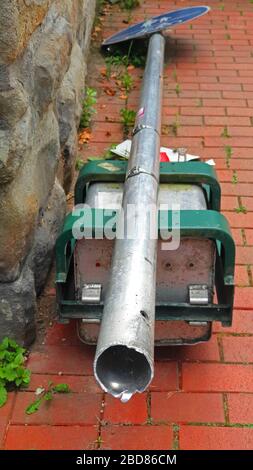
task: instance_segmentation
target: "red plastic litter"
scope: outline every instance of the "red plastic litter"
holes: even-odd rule
[[[169,157],[168,156],[166,153],[167,152],[160,152],[160,162],[166,162],[170,161]]]

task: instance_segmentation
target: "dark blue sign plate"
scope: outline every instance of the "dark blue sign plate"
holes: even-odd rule
[[[195,6],[197,7],[192,7],[180,9],[166,13],[150,19],[146,21],[138,23],[114,35],[107,39],[103,42],[103,46],[111,45],[129,40],[138,38],[142,38],[151,34],[157,32],[182,24],[186,22],[197,18],[207,13],[210,8],[206,6]]]

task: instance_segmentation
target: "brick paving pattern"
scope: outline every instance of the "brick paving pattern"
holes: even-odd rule
[[[192,23],[182,26],[170,34],[167,59],[164,72],[163,128],[162,144],[171,147],[187,147],[190,153],[201,155],[205,159],[214,158],[222,188],[222,209],[230,223],[237,246],[236,289],[233,328],[223,328],[215,323],[212,341],[195,347],[169,348],[156,355],[156,376],[147,393],[135,396],[128,404],[124,404],[102,393],[95,383],[92,370],[94,349],[79,342],[73,324],[65,326],[54,324],[48,329],[43,344],[35,344],[27,365],[33,372],[29,390],[11,393],[7,405],[0,409],[0,446],[5,449],[152,449],[253,449],[253,443],[253,246],[253,53],[253,4],[249,1],[225,1],[211,0],[212,11],[206,16]],[[101,67],[105,65],[102,59],[92,66],[95,71],[88,84],[98,89],[98,99],[91,140],[82,150],[82,158],[99,155],[111,144],[124,140],[119,111],[125,104],[118,89],[112,80],[107,83],[101,76]],[[26,416],[23,410],[34,397],[34,390],[39,386],[45,386],[49,380],[69,383],[72,394],[58,396],[50,403],[44,405],[37,414]],[[189,5],[188,1],[148,0],[132,12],[132,23],[163,12]],[[107,8],[106,15],[102,17],[102,31],[98,33],[97,42],[125,27],[128,14],[115,5]],[[130,72],[134,78],[135,86],[128,99],[128,107],[136,109],[143,70],[136,68]],[[105,85],[115,88],[115,96],[109,96],[102,90]],[[179,123],[176,136],[170,131],[177,115]],[[50,297],[54,309],[54,292],[51,287],[44,295]],[[177,82],[180,86],[180,93],[175,92]],[[197,6],[202,0],[189,3]]]

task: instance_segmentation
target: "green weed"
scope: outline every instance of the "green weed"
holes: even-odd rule
[[[223,148],[225,148],[226,161],[226,165],[229,170],[230,167],[230,163],[233,153],[232,147],[228,145],[227,145]]]
[[[28,385],[30,381],[30,377],[31,373],[24,365],[26,360],[25,354],[26,350],[18,345],[15,341],[7,337],[6,336],[0,344],[0,408],[7,402],[8,394],[8,389],[13,387],[19,387]]]
[[[231,137],[229,133],[228,128],[229,127],[225,126],[221,134],[221,137],[225,138],[229,138]]]
[[[121,77],[121,81],[122,85],[126,92],[126,94],[129,94],[131,91],[133,87],[133,83],[134,85],[133,79],[130,74],[126,71]]]
[[[176,83],[175,90],[177,96],[179,97],[180,94],[182,90],[181,91],[181,87],[179,83]]]
[[[245,206],[241,205],[238,205],[240,206],[234,209],[236,213],[241,213],[246,214],[247,212],[247,208]]]
[[[135,122],[136,112],[133,110],[128,109],[126,108],[122,108],[120,111],[121,119],[122,125],[123,123],[124,135],[126,136],[128,135],[131,127],[133,127],[133,126]]]
[[[140,5],[140,1],[138,0],[121,0],[120,4],[122,9],[128,10],[132,10],[134,8],[138,7]]]
[[[90,126],[92,117],[96,112],[95,108],[94,107],[97,101],[96,97],[97,93],[95,89],[93,88],[87,87],[85,91],[85,97],[83,103],[83,108],[80,123],[80,128],[86,128]]]
[[[233,170],[232,182],[233,184],[237,184],[238,182],[238,176],[236,170]]]
[[[35,400],[29,405],[28,406],[25,411],[28,415],[32,414],[38,411],[43,402],[47,402],[52,401],[52,400],[55,395],[55,394],[70,393],[71,391],[68,384],[62,383],[55,385],[54,386],[53,382],[49,382],[48,387],[46,388],[38,388],[36,391],[36,395],[39,397]]]

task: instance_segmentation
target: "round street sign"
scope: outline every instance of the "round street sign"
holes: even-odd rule
[[[207,6],[197,6],[195,7],[183,8],[160,15],[149,19],[143,22],[138,23],[108,38],[103,42],[102,46],[107,46],[118,43],[138,38],[143,38],[152,34],[156,32],[162,31],[176,26],[197,18],[207,13],[211,9]]]

